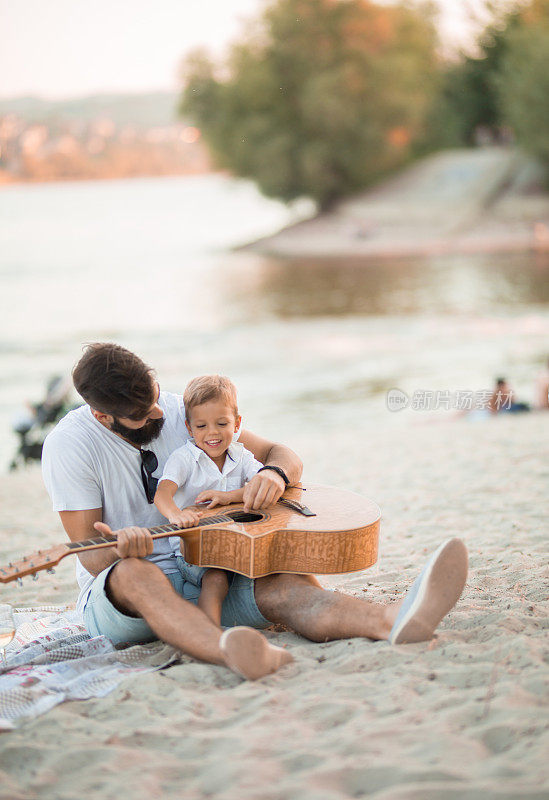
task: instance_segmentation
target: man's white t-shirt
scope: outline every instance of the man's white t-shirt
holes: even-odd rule
[[[221,471],[207,454],[195,445],[193,441],[187,441],[184,445],[173,452],[166,463],[160,480],[171,480],[179,487],[174,496],[174,501],[178,507],[183,508],[194,504],[199,493],[208,490],[230,491],[240,488],[257,473],[263,465],[239,442],[232,442],[229,446],[223,467]],[[180,549],[180,538],[176,536],[169,539],[173,550],[178,554]]]
[[[155,505],[147,502],[141,476],[141,457],[138,449],[122,439],[97,421],[87,405],[68,413],[47,436],[43,447],[42,464],[43,478],[55,511],[72,511],[102,508],[104,522],[114,530],[129,526],[153,527],[167,522]],[[185,423],[184,403],[181,396],[161,391],[158,403],[163,410],[165,422],[159,436],[144,448],[156,454],[159,463],[153,477],[160,477],[170,454],[190,438]],[[174,550],[168,538],[155,540],[153,554],[147,558],[154,562],[166,573],[177,572]],[[77,604],[78,611],[83,610],[94,578],[76,557],[76,575],[81,590]]]

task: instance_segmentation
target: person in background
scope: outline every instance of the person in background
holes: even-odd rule
[[[535,407],[539,410],[549,410],[549,357],[545,365],[545,366],[541,369],[536,378],[535,393]]]
[[[516,413],[530,410],[530,406],[526,403],[522,402],[516,402],[514,398],[514,392],[509,385],[505,377],[500,377],[496,379],[495,386],[489,401],[489,409],[492,414],[505,413]]]

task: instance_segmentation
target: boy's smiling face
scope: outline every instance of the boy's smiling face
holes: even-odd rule
[[[188,431],[192,435],[197,446],[219,465],[218,460],[224,461],[224,455],[233,439],[233,435],[240,428],[241,417],[235,415],[234,409],[222,399],[216,400],[214,399],[191,408],[188,414],[189,419],[186,423]]]

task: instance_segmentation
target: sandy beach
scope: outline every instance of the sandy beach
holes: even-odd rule
[[[549,19],[549,0],[324,0],[237,0],[208,3],[77,3],[1,2],[4,36],[0,109],[0,800],[549,800]],[[107,584],[78,577],[77,552],[94,573],[118,555],[84,559],[82,541],[71,544],[52,499],[73,539],[100,537],[88,521],[99,516],[112,527],[151,525],[191,517],[174,509],[204,497],[258,480],[257,503],[271,491],[249,454],[232,445],[237,432],[256,457],[294,484],[303,461],[301,512],[320,529],[306,539],[300,521],[288,569],[307,569],[303,556],[368,570],[317,576],[324,592],[282,579],[256,586],[257,610],[248,583],[210,574],[199,606],[210,616],[230,623],[278,620],[264,631],[223,632],[195,608],[184,607],[155,567],[121,561]],[[217,562],[264,574],[283,548],[270,530],[248,548],[210,518],[206,529],[223,538]],[[204,663],[165,641],[142,642],[141,620],[116,619],[115,610],[95,601],[102,589],[121,608],[140,610],[157,635],[221,664]],[[166,538],[154,553],[183,596],[198,599]],[[341,509],[315,491],[323,486],[354,493],[344,510],[344,547],[325,545]],[[188,561],[213,562],[211,540],[193,530],[186,551]],[[419,642],[401,645],[361,638],[327,641],[325,633],[358,633]],[[122,553],[143,552],[144,537],[133,530]],[[227,375],[233,387],[193,377]],[[377,563],[374,554],[378,506],[382,512]],[[265,528],[279,514],[264,508]],[[189,431],[199,449],[183,449]],[[291,624],[322,641],[309,642]]]
[[[470,576],[463,597],[431,643],[396,647],[360,639],[313,645],[288,631],[268,631],[271,640],[290,647],[297,660],[274,676],[249,684],[223,668],[186,659],[166,670],[127,680],[105,698],[64,704],[0,737],[0,799],[7,800],[102,798],[263,798],[267,800],[339,800],[363,796],[383,800],[494,799],[546,798],[549,791],[546,646],[547,610],[547,415],[531,413],[472,422],[391,416],[387,423],[317,439],[296,435],[291,444],[304,456],[306,480],[333,484],[363,492],[380,503],[383,515],[380,565],[362,573],[322,579],[329,588],[378,601],[394,601],[410,585],[428,554],[446,536],[461,535],[470,549]],[[6,476],[0,482],[2,540],[0,558],[3,563],[35,548],[65,540],[35,468]],[[1,588],[2,601],[18,606],[71,603],[75,600],[74,565],[66,558],[54,576]],[[333,452],[346,454],[335,472]]]
[[[513,147],[484,147],[440,151],[417,161],[395,175],[360,193],[339,202],[330,210],[286,228],[271,236],[260,239],[242,249],[282,257],[359,257],[363,259],[376,259],[441,256],[455,254],[549,252],[549,196],[545,188],[546,178],[540,165]]]

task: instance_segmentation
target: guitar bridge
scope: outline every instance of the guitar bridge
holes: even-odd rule
[[[297,501],[285,498],[282,498],[277,501],[281,504],[302,515],[307,517],[311,517],[316,516],[316,513],[312,512],[309,508],[301,504]]]

